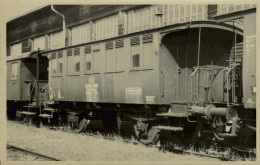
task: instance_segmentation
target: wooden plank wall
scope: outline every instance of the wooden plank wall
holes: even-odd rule
[[[46,6],[46,7],[18,18],[7,23],[7,43],[10,44],[16,42],[20,42],[26,39],[31,38],[48,33],[54,32],[62,29],[62,18],[58,15],[52,11],[50,6]],[[111,14],[116,13],[122,10],[126,10],[138,6],[136,5],[79,5],[54,5],[55,9],[66,16],[66,25],[69,27],[73,26],[87,22],[91,20],[97,19]]]
[[[62,28],[62,18],[50,10],[50,7],[46,7],[41,10],[34,12],[27,16],[27,15],[21,18],[12,21],[7,24],[7,43],[19,42],[28,38],[33,38],[31,37],[39,35],[54,31],[59,29]]]

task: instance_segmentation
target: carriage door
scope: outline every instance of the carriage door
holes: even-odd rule
[[[20,78],[19,74],[20,70],[19,71],[20,61],[13,61],[15,62],[10,62],[10,63],[9,67],[12,68],[7,70],[11,70],[11,73],[7,75],[11,75],[10,76],[8,79],[9,79],[9,83],[7,84],[8,86],[8,93],[7,91],[8,97],[7,95],[8,100],[19,100],[21,99],[20,82]]]

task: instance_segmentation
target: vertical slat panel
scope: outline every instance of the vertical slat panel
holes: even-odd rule
[[[217,5],[217,15],[227,14],[230,13],[238,11],[245,10],[250,8],[254,8],[255,6],[252,4],[234,4],[236,5],[232,4],[221,4]]]
[[[11,55],[12,57],[16,57],[21,55],[22,53],[22,45],[23,44],[20,43],[16,44],[12,46]]]
[[[57,32],[49,35],[51,36],[49,37],[50,41],[49,40],[50,44],[50,48],[51,50],[61,48],[64,46],[65,42],[65,40],[63,38],[63,32],[62,31],[58,32]]]
[[[95,38],[95,40],[99,40],[106,39],[112,37],[114,37],[118,35],[118,15],[115,15],[101,19],[98,20],[94,22]]]
[[[41,50],[45,50],[46,47],[45,43],[46,45],[45,36],[41,36],[41,37],[34,38],[33,41],[33,50],[38,50],[38,48]]]

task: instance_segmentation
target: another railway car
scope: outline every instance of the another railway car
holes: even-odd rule
[[[47,100],[42,102],[36,99],[35,115],[42,121],[47,118],[50,123],[66,124],[80,131],[85,131],[93,122],[101,121],[104,127],[125,135],[131,127],[133,134],[144,144],[155,143],[160,139],[161,143],[186,146],[211,146],[217,141],[249,149],[255,148],[256,117],[255,94],[256,89],[255,76],[255,21],[256,9],[254,5],[240,5],[171,5],[115,6],[111,5],[103,6],[47,6],[33,13],[39,15],[38,20],[34,20],[30,14],[19,19],[23,20],[28,23],[28,27],[37,24],[35,30],[27,29],[23,30],[36,34],[33,39],[31,35],[24,36],[19,30],[20,26],[14,26],[17,20],[10,22],[10,33],[9,37],[12,42],[21,38],[32,41],[34,49],[44,49],[37,53],[36,59],[49,60],[48,65],[44,62],[41,67],[34,67],[39,75],[44,74],[42,79],[47,80],[44,76],[48,75],[48,89],[45,94]],[[19,67],[10,62],[8,70],[12,76],[7,80],[12,82],[13,68]],[[24,110],[19,113],[25,114],[29,112]],[[12,90],[8,90],[9,95],[12,96]],[[42,25],[46,25],[46,29],[42,29]],[[39,84],[41,77],[35,82]],[[17,45],[11,45],[12,50]],[[26,21],[30,17],[32,21]]]

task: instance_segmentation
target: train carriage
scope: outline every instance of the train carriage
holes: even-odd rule
[[[205,138],[215,139],[225,142],[237,138],[235,145],[251,148],[255,146],[255,88],[255,57],[255,17],[256,9],[254,5],[144,5],[140,6],[128,5],[115,5],[96,6],[86,5],[76,6],[47,6],[35,12],[41,21],[35,22],[30,14],[19,18],[30,26],[36,23],[35,29],[24,28],[27,33],[21,33],[20,26],[14,26],[17,19],[9,23],[10,30],[9,37],[10,43],[21,39],[19,37],[32,42],[31,48],[28,52],[39,49],[33,53],[36,58],[29,58],[28,60],[40,59],[40,63],[29,62],[31,68],[30,83],[35,81],[39,89],[40,79],[48,80],[48,88],[44,87],[46,100],[39,99],[39,92],[35,92],[36,104],[36,115],[53,123],[64,123],[81,131],[91,127],[91,123],[100,120],[105,128],[116,130],[122,134],[129,132],[125,128],[130,126],[137,139],[144,143],[155,143],[160,136],[174,143],[180,143],[186,145]],[[13,77],[16,73],[17,64],[10,61],[8,65],[8,74],[12,75],[8,81],[8,99],[13,97],[12,93],[20,91],[19,87],[13,88]],[[242,143],[240,137],[244,136],[245,131],[249,136]],[[14,44],[10,44],[11,50],[16,50],[18,46]],[[19,73],[25,82],[25,76],[18,69]],[[32,94],[33,90],[27,87],[27,93]],[[27,101],[34,101],[32,100],[27,94]],[[46,30],[42,29],[42,25],[46,25]],[[35,33],[34,39],[29,33]],[[22,58],[18,63],[24,63]],[[33,19],[27,23],[27,19]]]

